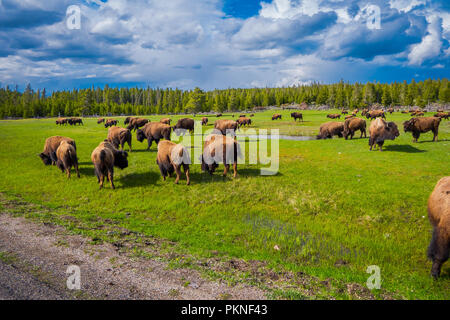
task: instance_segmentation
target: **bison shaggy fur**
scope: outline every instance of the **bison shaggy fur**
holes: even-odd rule
[[[128,167],[128,153],[124,151],[117,150],[109,141],[105,140],[106,141],[101,142],[97,148],[95,148],[91,155],[91,159],[94,165],[96,175],[98,179],[98,183],[100,184],[100,189],[102,189],[105,176],[110,182],[112,189],[116,189],[115,188],[113,180],[114,171],[114,167],[117,167],[121,169]]]
[[[204,148],[203,153],[201,157],[201,165],[202,171],[207,171],[212,175],[220,163],[224,163],[225,168],[222,176],[226,176],[229,170],[231,162],[233,165],[233,177],[236,177],[237,173],[237,160],[241,155],[241,151],[240,146],[238,142],[232,138],[227,136],[215,134],[210,134],[205,140]]]
[[[324,139],[331,138],[335,135],[339,136],[337,137],[341,137],[343,136],[344,124],[343,122],[328,122],[321,125],[319,130],[319,134],[317,135],[317,139]]]
[[[60,144],[56,151],[57,160],[56,165],[62,172],[66,172],[68,179],[71,175],[71,169],[73,166],[77,173],[77,177],[80,177],[78,166],[78,160],[76,151],[75,147],[66,140],[62,140]]]
[[[438,140],[438,134],[439,126],[442,118],[434,117],[424,117],[422,118],[413,118],[403,123],[405,133],[406,132],[412,132],[413,142],[417,142],[419,138],[421,133],[425,133],[429,131],[432,131],[434,135],[433,138],[433,142]]]
[[[51,164],[55,165],[57,161],[57,158],[56,151],[60,145],[62,141],[66,141],[70,144],[76,149],[76,145],[74,140],[70,138],[61,136],[53,136],[46,139],[43,152],[39,154],[39,156],[42,160],[45,165],[51,165]]]
[[[147,139],[148,143],[147,151],[151,146],[154,140],[158,146],[161,139],[171,140],[171,135],[172,127],[166,124],[155,122],[153,123],[147,123],[142,129],[138,129],[136,133],[136,137],[139,142],[143,142],[144,139]]]
[[[383,151],[382,148],[385,140],[393,140],[399,136],[398,126],[393,122],[388,123],[384,120],[380,118],[376,118],[371,124],[369,128],[369,141],[370,151],[376,143],[379,147],[380,151]]]
[[[343,135],[346,140],[348,139],[348,135],[350,135],[350,139],[352,139],[356,131],[360,130],[361,134],[360,139],[361,137],[362,139],[363,133],[365,138],[366,136],[366,121],[362,119],[358,118],[355,118],[351,117],[344,122],[344,126]]]
[[[119,145],[123,151],[124,143],[128,143],[130,153],[132,150],[132,136],[130,130],[124,128],[118,127],[112,127],[108,129],[108,133],[107,140],[114,145],[115,148],[119,148]]]
[[[175,170],[176,176],[175,184],[178,184],[180,178],[181,172],[181,166],[182,166],[186,176],[187,184],[188,186],[190,184],[189,171],[190,158],[188,150],[181,144],[176,144],[172,142],[167,140],[162,140],[158,145],[158,150],[156,163],[158,164],[161,174],[165,182],[167,176],[172,174]]]

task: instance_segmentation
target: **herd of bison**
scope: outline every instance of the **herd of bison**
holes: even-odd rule
[[[176,176],[175,184],[179,182],[182,166],[189,186],[190,183],[189,172],[190,158],[188,150],[183,145],[170,142],[172,130],[184,129],[193,132],[195,121],[189,118],[180,119],[174,126],[170,126],[171,118],[165,118],[155,123],[147,119],[135,117],[127,117],[124,122],[125,128],[117,127],[118,120],[99,118],[97,124],[103,124],[108,130],[107,138],[94,149],[91,155],[100,189],[103,187],[105,176],[109,181],[112,189],[116,188],[113,181],[114,166],[124,170],[128,165],[128,155],[123,146],[128,143],[129,151],[132,152],[132,131],[136,131],[136,137],[139,142],[147,141],[149,150],[154,140],[158,149],[156,162],[164,180],[175,172]],[[432,262],[431,274],[435,279],[440,276],[441,266],[449,258],[450,244],[450,177],[443,177],[437,184],[428,201],[428,215],[433,228],[432,238],[428,250],[428,256]],[[237,120],[218,120],[214,122],[215,133],[206,137],[201,158],[201,170],[213,174],[220,162],[224,164],[223,176],[226,176],[232,163],[234,178],[237,173],[237,159],[240,155],[240,147],[235,137],[226,135],[230,132],[234,132],[243,126],[249,126],[253,121],[242,113]],[[43,152],[39,155],[45,165],[55,165],[70,178],[72,166],[79,177],[78,162],[75,141],[68,137],[54,136],[46,139]],[[345,122],[326,122],[321,125],[316,139],[326,139],[335,136],[353,139],[355,132],[360,131],[362,137],[366,137],[366,120],[357,117],[359,110],[355,109],[350,115],[343,109],[340,114],[328,114],[326,118],[335,119],[345,116]],[[369,128],[369,141],[370,151],[377,144],[381,152],[385,140],[393,140],[400,135],[397,125],[393,122],[387,122],[385,114],[394,112],[393,108],[385,110],[361,110],[361,116],[371,120]],[[421,133],[432,131],[434,135],[433,141],[437,141],[439,126],[442,120],[449,119],[450,113],[439,110],[433,117],[425,117],[423,112],[415,110],[400,112],[409,113],[414,117],[403,123],[404,132],[412,132],[413,141],[417,142]],[[56,125],[83,125],[81,118],[60,118],[56,120]],[[293,112],[291,118],[303,121],[303,113]],[[282,119],[282,114],[273,114],[272,120]],[[203,117],[201,121],[202,125],[208,125],[208,117]]]

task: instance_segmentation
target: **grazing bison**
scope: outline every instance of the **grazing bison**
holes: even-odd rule
[[[439,180],[430,196],[428,200],[428,217],[433,229],[432,239],[428,248],[427,256],[432,262],[431,274],[435,279],[440,276],[441,268],[443,263],[448,260],[450,248],[450,175]]]
[[[239,127],[243,126],[247,126],[251,125],[251,119],[245,117],[241,117],[235,122],[237,122]]]
[[[380,117],[386,119],[385,114],[383,110],[372,110],[374,111],[370,111],[365,114],[367,119],[368,119],[372,120]]]
[[[209,124],[208,123],[208,118],[206,117],[202,117],[202,123],[201,121],[202,126],[205,125]]]
[[[217,117],[222,117],[222,113],[220,113],[215,116]]]
[[[340,119],[341,115],[339,114],[329,114],[328,113],[327,118],[334,119]]]
[[[106,119],[105,128],[106,128],[114,126],[117,126],[118,121],[113,119],[108,119],[107,121]]]
[[[369,128],[369,141],[370,151],[376,143],[379,147],[380,151],[383,151],[382,148],[385,140],[393,140],[399,136],[398,126],[393,122],[388,123],[384,120],[380,118],[376,118],[371,124]]]
[[[406,114],[409,112],[406,110],[402,110],[401,112],[402,114]]]
[[[281,120],[282,119],[282,115],[280,114],[275,114],[272,116],[272,120],[275,120],[280,119]]]
[[[165,182],[167,176],[172,174],[175,170],[176,176],[175,184],[178,184],[180,178],[181,172],[181,167],[182,165],[186,176],[188,186],[190,184],[189,171],[190,158],[188,150],[181,144],[176,144],[172,142],[167,140],[162,140],[158,145],[158,149],[157,158],[156,162],[159,167],[162,176]]]
[[[353,110],[352,113],[354,115],[358,114],[359,113],[359,109],[357,108]]]
[[[71,175],[71,171],[72,165],[77,173],[77,177],[80,177],[78,166],[78,160],[76,151],[75,147],[66,140],[62,140],[56,152],[57,160],[56,164],[59,169],[63,172],[65,171],[69,179]]]
[[[224,120],[219,120],[215,121],[214,128],[218,130],[224,135],[228,134],[227,133],[227,129],[233,135],[234,135],[239,126],[237,121],[222,119]]]
[[[393,109],[392,107],[388,109],[388,111],[391,115],[394,111],[394,107]]]
[[[345,120],[352,118],[356,117],[354,116],[356,115],[353,114],[345,116]]]
[[[172,120],[169,118],[164,118],[160,120],[160,124],[161,123],[165,124],[170,125],[170,124]]]
[[[105,122],[105,119],[104,118],[100,118],[97,120],[97,124],[100,124]]]
[[[343,135],[346,140],[348,139],[348,135],[350,135],[350,139],[352,139],[356,131],[360,130],[361,134],[360,139],[361,137],[362,139],[363,133],[365,138],[366,136],[366,121],[362,119],[358,118],[353,118],[348,119],[344,122],[344,126]]]
[[[440,108],[436,110],[438,111],[436,112],[444,112],[444,109]]]
[[[189,132],[193,132],[195,124],[194,120],[189,118],[183,118],[179,120],[178,121],[177,123],[173,128],[177,135],[179,135],[180,131],[177,129],[179,129],[189,130]],[[184,133],[183,134],[184,136]]]
[[[441,118],[433,117],[425,117],[421,118],[413,118],[403,123],[405,133],[406,132],[412,132],[413,142],[417,142],[419,137],[421,133],[425,133],[431,130],[434,134],[433,141],[437,141],[438,135],[438,131],[441,120]]]
[[[254,117],[254,114],[250,114],[250,117]]]
[[[151,146],[154,140],[158,146],[161,139],[170,140],[171,136],[172,127],[166,124],[154,122],[155,123],[147,123],[142,129],[138,129],[136,133],[136,137],[139,142],[143,142],[144,139],[147,139],[148,143],[147,151]]]
[[[302,113],[297,112],[293,112],[292,114],[291,112],[291,118],[295,118],[294,119],[295,122],[298,118],[299,119],[303,121],[303,117]]]
[[[419,111],[415,113],[414,116],[424,116],[424,112],[419,112]]]
[[[125,125],[130,123],[131,119],[135,118],[133,117],[127,117],[124,121],[124,123]]]
[[[239,116],[240,118],[245,117],[247,116],[244,114],[240,114]]]
[[[81,118],[70,118],[68,121],[70,125],[77,125],[75,124],[83,125],[83,122]]]
[[[108,129],[108,134],[107,139],[110,143],[114,145],[115,148],[119,148],[120,145],[122,150],[124,149],[124,143],[128,143],[130,153],[132,150],[132,136],[130,130],[128,129],[123,128],[119,127],[112,127]]]
[[[56,125],[67,125],[68,121],[68,119],[64,118],[58,118],[56,121]]]
[[[337,137],[341,137],[343,136],[344,124],[343,122],[328,122],[321,125],[319,130],[319,134],[317,135],[317,139],[324,139],[331,138],[335,135],[339,136]]]
[[[76,149],[76,145],[74,140],[70,138],[61,136],[53,136],[46,139],[43,152],[39,154],[39,156],[42,160],[45,165],[51,165],[51,164],[55,165],[57,161],[57,157],[56,152],[62,141],[66,141],[70,144]]]
[[[106,140],[101,142],[98,147],[94,149],[91,155],[91,159],[94,165],[96,175],[98,179],[98,183],[100,184],[100,189],[102,189],[104,181],[105,175],[110,182],[112,189],[116,189],[113,182],[114,168],[115,167],[122,169],[128,167],[128,159],[127,161],[128,154],[127,152],[118,150],[109,142]]]
[[[443,119],[449,119],[450,115],[450,111],[449,113],[439,112],[435,114],[434,113],[434,117],[437,117]]]
[[[149,121],[148,119],[140,118],[134,118],[132,119],[131,119],[128,126],[127,125],[127,129],[132,130],[136,130],[148,123]]]
[[[220,163],[224,163],[225,168],[222,176],[226,176],[229,170],[231,162],[233,165],[233,177],[236,177],[237,173],[237,160],[241,155],[241,151],[240,146],[237,141],[230,137],[225,136],[221,135],[213,134],[208,136],[205,140],[204,148],[203,153],[201,157],[201,167],[203,172],[208,171],[212,175]]]
[[[348,111],[346,110],[341,110],[341,114],[343,115],[348,114]]]

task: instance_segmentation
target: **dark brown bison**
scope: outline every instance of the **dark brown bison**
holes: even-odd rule
[[[417,112],[413,115],[417,117],[420,116],[424,116],[424,112]]]
[[[275,114],[272,116],[272,120],[275,120],[280,119],[281,120],[282,119],[282,115],[280,114]]]
[[[105,119],[104,118],[100,118],[97,120],[97,124],[100,124],[105,122]]]
[[[51,164],[55,165],[57,161],[57,158],[56,151],[61,143],[62,141],[66,141],[70,144],[76,149],[76,145],[74,140],[70,138],[61,136],[53,136],[46,139],[43,152],[39,154],[39,156],[42,160],[45,165],[51,165]]]
[[[402,114],[406,114],[409,112],[406,110],[402,110],[401,112]]]
[[[122,169],[128,167],[128,159],[127,161],[128,154],[127,152],[118,150],[109,142],[106,140],[101,142],[97,148],[95,148],[91,155],[91,159],[94,165],[96,175],[98,179],[98,183],[100,184],[100,189],[102,189],[104,181],[105,175],[110,182],[112,189],[116,189],[113,182],[114,168],[115,167]]]
[[[119,127],[112,127],[108,129],[108,134],[107,139],[115,148],[119,148],[119,145],[123,151],[125,143],[127,143],[129,147],[129,150],[131,153],[132,149],[132,136],[130,130],[128,129],[123,128]]]
[[[361,134],[360,139],[361,137],[362,139],[363,133],[365,138],[366,136],[366,121],[362,119],[358,118],[353,118],[348,119],[344,122],[344,126],[343,135],[346,140],[348,139],[348,135],[350,135],[350,139],[352,139],[356,131],[360,130]]]
[[[403,123],[405,133],[406,132],[412,132],[413,142],[417,142],[419,137],[421,133],[425,133],[431,130],[434,134],[433,138],[433,142],[437,141],[438,135],[438,131],[441,120],[441,118],[433,117],[424,117],[422,118],[413,118]]]
[[[388,109],[388,111],[391,115],[394,111],[394,107],[393,109],[392,107]]]
[[[250,117],[254,117],[254,114],[250,114]]]
[[[68,118],[68,123],[71,125],[75,125],[80,124],[78,125],[83,125],[83,122],[81,118],[70,118],[69,120]]]
[[[189,132],[193,132],[195,124],[195,122],[193,119],[187,118],[183,118],[179,120],[178,120],[177,124],[173,127],[174,130],[177,135],[179,135],[181,131],[182,132],[184,136],[185,132],[184,130],[189,130]]]
[[[222,117],[222,113],[219,113],[215,116],[218,117]]]
[[[117,126],[118,122],[117,120],[113,119],[108,119],[107,121],[106,119],[105,128],[106,128],[114,126]]]
[[[449,119],[450,117],[450,112],[448,113],[440,112],[435,114],[434,113],[434,117],[437,117],[443,119]]]
[[[297,112],[293,112],[292,114],[291,112],[291,118],[294,118],[294,122],[295,121],[298,119],[303,121],[303,117],[302,113]]]
[[[216,169],[219,165],[219,163],[223,163],[225,167],[223,174],[223,176],[226,176],[229,170],[231,162],[233,165],[233,177],[236,177],[237,173],[237,161],[241,154],[241,150],[239,145],[237,141],[230,137],[222,135],[213,134],[208,136],[205,140],[204,148],[203,153],[201,157],[201,165],[202,171],[208,172],[212,175]]]
[[[170,124],[172,120],[169,118],[164,118],[160,120],[160,124],[161,123],[165,124],[170,125]]]
[[[127,129],[131,131],[132,130],[136,130],[142,127],[149,122],[151,122],[147,119],[141,118],[132,118],[130,121],[128,127],[127,125]]]
[[[346,110],[341,110],[341,114],[343,115],[348,114],[348,111]]]
[[[393,140],[399,136],[398,126],[393,122],[388,123],[384,120],[380,118],[376,118],[371,124],[369,128],[369,141],[370,151],[376,143],[379,147],[380,151],[383,151],[382,148],[385,140]]]
[[[67,125],[68,121],[68,119],[64,118],[58,118],[56,121],[56,125]]]
[[[71,174],[71,170],[72,166],[73,166],[77,173],[78,179],[80,176],[78,165],[78,160],[76,151],[75,147],[66,140],[62,140],[56,152],[57,159],[56,163],[57,167],[67,174],[67,178],[70,178]]]
[[[216,120],[214,126],[214,128],[218,130],[224,135],[228,134],[227,133],[227,131],[233,135],[235,134],[235,132],[239,127],[238,122],[233,120],[228,120],[225,119],[221,120]]]
[[[242,117],[246,117],[246,115],[244,114],[240,114],[239,117],[241,118]]]
[[[436,110],[438,111],[436,112],[444,112],[444,109],[440,108]]]
[[[317,139],[324,139],[331,138],[335,135],[339,136],[337,137],[341,137],[343,136],[344,124],[343,122],[328,122],[321,125],[319,130],[319,134],[317,135]]]
[[[386,119],[385,114],[383,110],[372,110],[374,111],[370,111],[365,114],[367,119],[371,119],[372,120],[380,117]]]
[[[432,239],[428,248],[427,256],[432,262],[431,274],[435,279],[440,276],[442,264],[449,259],[450,243],[450,175],[439,180],[428,200],[428,217],[433,229]]]
[[[334,119],[340,119],[341,115],[339,114],[329,114],[328,113],[327,118]]]
[[[208,118],[206,117],[202,117],[202,123],[201,121],[202,126],[205,125],[209,124],[208,123]]]
[[[240,117],[236,122],[237,122],[239,127],[243,126],[247,126],[251,125],[251,119],[249,118],[244,117]]]
[[[124,121],[124,125],[129,124],[131,120],[132,119],[136,117],[126,117]]]
[[[147,151],[151,146],[154,140],[158,146],[161,139],[171,140],[171,135],[172,127],[166,124],[155,122],[153,123],[147,123],[142,129],[138,129],[136,133],[136,137],[139,142],[143,142],[144,139],[147,139],[148,143]]]
[[[162,176],[165,182],[167,176],[172,174],[175,170],[176,176],[175,184],[178,184],[180,178],[181,172],[181,167],[182,165],[186,176],[187,184],[188,186],[190,184],[189,171],[189,166],[191,162],[188,150],[184,146],[180,144],[176,144],[172,142],[167,140],[162,140],[158,145],[158,149],[157,158],[156,162],[159,167]]]

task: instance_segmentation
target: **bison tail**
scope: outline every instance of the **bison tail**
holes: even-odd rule
[[[103,163],[105,160],[106,156],[106,152],[103,150],[101,150],[100,155],[100,161]]]

